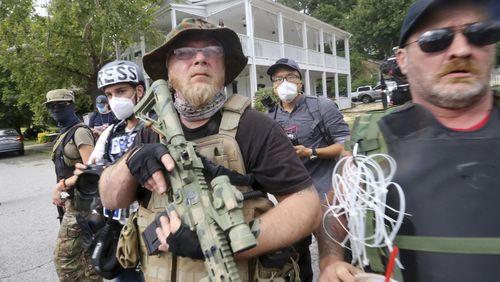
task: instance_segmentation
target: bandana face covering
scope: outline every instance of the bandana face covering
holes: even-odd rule
[[[197,121],[209,118],[222,108],[226,100],[225,93],[220,92],[214,96],[213,100],[204,106],[200,108],[196,107],[193,107],[186,102],[178,96],[176,94],[176,98],[174,102],[174,105],[180,115],[188,121]]]

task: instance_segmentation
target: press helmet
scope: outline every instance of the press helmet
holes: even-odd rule
[[[97,87],[102,91],[104,87],[120,83],[129,83],[135,85],[141,85],[145,86],[145,81],[143,73],[142,68],[135,63],[130,61],[118,60],[109,63],[105,65],[99,70],[97,78]]]

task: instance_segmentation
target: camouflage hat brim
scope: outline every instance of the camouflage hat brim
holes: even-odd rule
[[[161,46],[146,54],[143,58],[143,65],[146,72],[153,80],[162,79],[168,79],[168,73],[166,65],[167,54],[179,39],[187,35],[194,34],[204,34],[212,37],[221,43],[224,49],[225,77],[224,85],[228,85],[237,77],[247,64],[248,60],[244,54],[242,48],[239,38],[235,32],[228,28],[219,27],[213,26],[212,28],[208,28],[196,25],[188,26],[182,26],[184,22],[179,25],[168,35],[165,43]]]

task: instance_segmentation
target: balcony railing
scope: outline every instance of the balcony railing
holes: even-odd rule
[[[347,59],[327,53],[323,53],[301,47],[288,44],[283,44],[284,48],[284,57],[292,58],[299,63],[323,67],[346,72],[348,71],[348,64]],[[254,38],[254,49],[256,58],[267,59],[273,61],[281,57],[281,46],[279,43],[272,41],[258,38]],[[249,41],[248,36],[242,34],[238,34],[242,44],[243,51],[246,56],[250,56],[249,47]]]

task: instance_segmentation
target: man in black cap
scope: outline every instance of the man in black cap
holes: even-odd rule
[[[359,152],[369,154],[382,151],[388,152],[395,160],[398,167],[393,180],[401,185],[406,197],[406,216],[394,242],[401,249],[399,258],[403,267],[402,274],[404,281],[491,281],[500,277],[500,254],[499,250],[500,226],[496,223],[500,221],[499,189],[500,175],[500,148],[497,143],[500,138],[500,96],[490,88],[490,74],[495,65],[496,51],[495,44],[500,38],[500,28],[491,12],[498,8],[489,5],[498,5],[498,1],[417,0],[410,8],[401,29],[400,48],[397,53],[397,59],[402,71],[408,78],[413,101],[380,118],[374,129],[378,131],[378,137],[373,140],[360,138],[350,141],[359,144]],[[345,252],[340,245],[322,237],[320,249],[322,275],[320,281],[355,281],[354,274],[361,270],[343,261]],[[332,220],[330,226],[337,242],[342,242],[345,232],[336,220]],[[397,209],[400,205],[389,189],[387,204]],[[369,140],[381,147],[366,148]],[[386,143],[385,150],[378,150],[383,148],[381,140]],[[383,258],[381,263],[386,263],[388,258]],[[353,127],[353,137],[357,133]]]
[[[333,101],[325,97],[309,96],[302,93],[302,78],[299,66],[293,59],[281,58],[266,70],[273,84],[273,92],[278,96],[280,100],[275,109],[268,113],[269,117],[277,121],[285,131],[294,148],[296,154],[301,160],[311,176],[315,187],[322,199],[331,190],[332,172],[336,164],[336,160],[342,152],[344,140],[349,137],[349,128],[338,108]],[[302,271],[312,267],[309,252],[301,254],[299,262]],[[312,281],[312,269],[308,276],[306,272],[301,272],[301,281]],[[308,247],[311,243],[310,236],[299,243]]]

